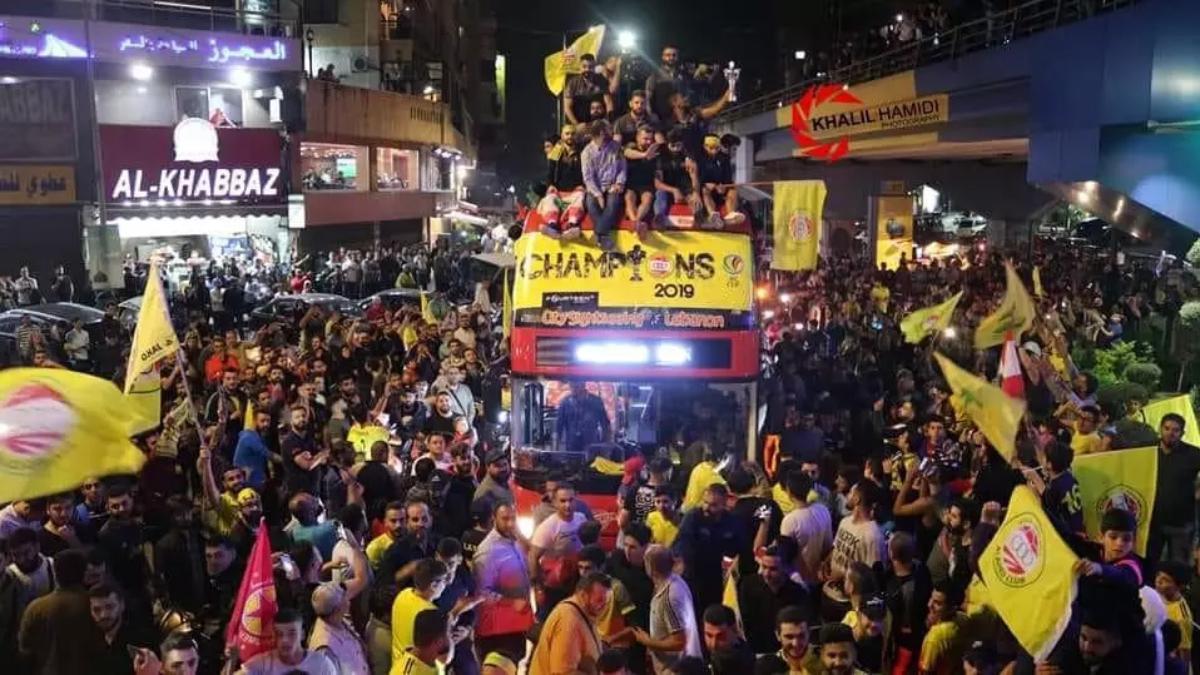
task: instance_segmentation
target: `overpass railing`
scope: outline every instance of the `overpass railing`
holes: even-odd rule
[[[1006,44],[1014,40],[1134,4],[1139,0],[1031,0],[1022,4],[901,45],[876,55],[833,68],[815,77],[727,108],[718,121],[729,122],[777,109],[796,100],[812,85],[822,83],[855,84],[906,71],[927,64],[950,60],[971,53]]]

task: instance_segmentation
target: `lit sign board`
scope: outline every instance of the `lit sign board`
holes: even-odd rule
[[[294,71],[301,68],[299,41],[280,37],[200,31],[108,22],[91,22],[90,31],[85,31],[83,22],[78,20],[0,16],[0,57],[47,59],[83,59],[91,52],[101,62],[141,62],[152,65],[195,67],[225,67],[240,65],[262,70]]]
[[[283,203],[286,193],[281,170],[281,141],[277,132],[269,129],[216,128],[205,119],[186,118],[173,128],[112,125],[102,125],[100,130],[106,199],[110,202],[128,205],[157,206],[203,203]]]
[[[74,166],[66,165],[0,165],[0,205],[36,205],[67,204],[76,201],[74,173]]]

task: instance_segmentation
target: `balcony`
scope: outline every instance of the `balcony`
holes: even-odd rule
[[[298,37],[296,20],[274,13],[217,7],[205,7],[200,0],[189,2],[178,2],[163,0],[6,0],[2,3],[4,14],[67,19],[90,19],[96,21],[150,25],[165,28],[174,28],[282,37]]]
[[[319,80],[308,80],[305,100],[306,124],[305,137],[306,141],[366,145],[406,144],[443,147],[456,150],[470,157],[474,156],[475,150],[468,137],[453,126],[449,107],[446,103],[428,101],[418,96],[346,86]]]

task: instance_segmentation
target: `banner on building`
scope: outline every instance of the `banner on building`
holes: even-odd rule
[[[75,180],[75,168],[70,165],[0,165],[0,206],[20,206],[69,204],[76,201]]]

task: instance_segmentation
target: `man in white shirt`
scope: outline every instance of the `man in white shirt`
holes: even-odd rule
[[[544,587],[547,599],[539,609],[539,614],[543,619],[556,602],[566,597],[573,589],[574,559],[583,547],[579,537],[579,529],[587,520],[585,516],[574,509],[575,491],[568,483],[559,483],[553,497],[555,513],[540,523],[535,530],[531,539],[527,560],[530,578],[538,581]],[[551,578],[542,572],[543,563],[556,558],[565,559],[565,566],[570,566],[561,579]]]
[[[82,321],[76,320],[71,330],[66,333],[63,346],[70,363],[72,367],[79,369],[86,366],[89,357],[90,337],[87,331],[83,329]]]
[[[17,295],[17,304],[22,307],[31,305],[37,303],[39,292],[39,288],[37,280],[31,276],[28,267],[21,267],[19,276],[14,283]]]
[[[813,486],[813,479],[798,469],[787,476],[785,487],[797,508],[785,515],[780,527],[780,535],[794,539],[797,543],[799,552],[796,562],[796,568],[804,582],[810,586],[819,583],[818,575],[822,562],[832,546],[832,519],[829,510],[820,502],[807,503],[807,497]]]
[[[304,633],[302,618],[298,611],[290,608],[280,608],[274,619],[275,648],[268,652],[258,654],[244,663],[238,671],[238,675],[282,675],[297,671],[312,675],[337,675],[337,671],[329,659],[320,652],[305,649],[302,643]]]
[[[886,542],[882,531],[874,517],[875,509],[881,497],[880,492],[881,488],[868,480],[862,480],[851,489],[848,499],[848,505],[851,509],[851,513],[842,519],[834,539],[831,561],[831,579],[837,583],[841,580],[852,563],[859,562],[872,566],[875,562],[884,560],[886,555]]]

